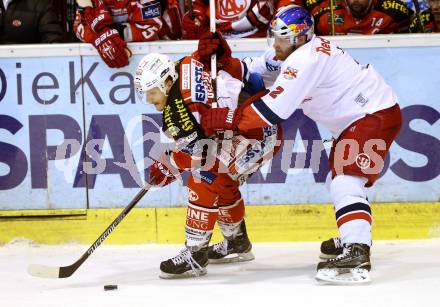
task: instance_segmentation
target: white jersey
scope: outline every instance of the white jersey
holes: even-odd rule
[[[252,106],[257,115],[267,123],[271,125],[278,123],[286,119],[298,108],[302,108],[304,114],[330,130],[334,137],[338,137],[343,130],[355,121],[369,114],[388,108],[396,104],[398,99],[395,93],[371,65],[360,65],[348,54],[331,42],[320,37],[314,36],[311,40],[296,50],[282,63],[269,93],[256,102]],[[274,51],[269,50],[263,57],[247,60],[250,65],[246,65],[250,72],[262,73],[267,62],[263,63]]]
[[[247,69],[245,73],[245,79],[248,79],[249,73],[257,73],[261,75],[263,79],[266,88],[270,88],[273,84],[278,76],[283,62],[275,59],[275,51],[273,48],[269,48],[261,57],[245,57],[242,61]]]

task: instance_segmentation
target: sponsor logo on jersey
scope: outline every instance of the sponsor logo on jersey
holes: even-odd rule
[[[221,20],[229,20],[238,19],[243,15],[244,15],[251,2],[251,0],[219,0],[215,2],[217,2],[218,10],[218,14]]]
[[[205,72],[203,69],[203,64],[195,60],[192,60],[191,65],[191,75],[192,73],[191,82],[191,96],[193,102],[199,102],[206,103],[208,99],[213,97],[213,92],[211,84],[210,77],[209,73]]]
[[[163,116],[164,129],[170,136],[174,138],[178,136],[181,129],[185,131],[189,131],[193,129],[195,125],[191,118],[185,105],[182,99],[174,99],[174,108],[172,108],[169,103],[164,109]]]
[[[193,141],[196,140],[197,136],[198,136],[197,131],[195,131],[189,135],[188,136],[179,138],[176,142],[176,146],[179,150],[185,147]]]
[[[368,155],[364,153],[361,153],[356,156],[356,165],[361,169],[365,169],[369,168],[371,163],[371,159],[370,159],[369,155]]]
[[[146,20],[154,18],[161,17],[161,8],[160,3],[156,3],[154,4],[148,5],[142,8],[141,7],[142,19],[145,20]]]
[[[181,76],[182,84],[182,90],[189,90],[190,88],[190,65],[188,64],[182,64],[182,72]]]
[[[204,181],[211,185],[215,180],[217,176],[213,173],[205,171],[200,171],[200,178]]]
[[[362,107],[368,102],[368,98],[362,95],[362,93],[359,93],[357,97],[355,98],[355,102],[362,106]]]
[[[387,0],[382,3],[382,5],[383,9],[387,10],[392,9],[394,9],[403,13],[406,15],[410,14],[409,13],[409,10],[407,6],[403,3],[398,1],[391,0]]]
[[[321,40],[321,46],[317,47],[316,50],[318,52],[320,52],[329,56],[330,56],[331,49],[330,45],[330,41],[322,38],[320,37],[317,38]]]
[[[283,72],[283,77],[288,80],[291,80],[297,77],[298,70],[294,68],[290,67],[287,67]]]
[[[270,63],[266,61],[266,67],[268,71],[276,71],[280,69],[280,67],[276,65]]]

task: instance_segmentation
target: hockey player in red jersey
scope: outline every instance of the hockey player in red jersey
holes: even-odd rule
[[[182,171],[192,171],[188,180],[188,202],[185,231],[185,247],[178,255],[160,264],[160,277],[169,279],[174,278],[199,276],[206,274],[208,263],[221,263],[252,260],[254,257],[251,251],[252,246],[247,236],[244,218],[244,203],[238,187],[267,160],[271,158],[280,136],[277,125],[254,129],[242,134],[225,137],[210,138],[204,134],[199,124],[200,112],[211,107],[213,100],[213,91],[209,74],[202,63],[210,59],[199,59],[197,55],[185,57],[175,64],[165,55],[152,53],[144,57],[137,66],[135,83],[137,90],[145,95],[147,101],[155,106],[163,115],[163,131],[177,143],[174,150],[166,153],[149,168],[150,177],[149,182],[157,186],[164,186],[174,181]],[[228,106],[232,112],[238,107],[239,94],[242,87],[241,76],[236,69],[240,67],[240,61],[233,59],[229,64],[230,49],[225,51],[218,61],[224,64],[217,77],[217,103],[223,107]],[[224,237],[224,241],[208,247],[214,226],[216,221]]]
[[[419,28],[414,25],[408,29],[416,15],[414,11],[408,7],[405,1],[393,0],[305,0],[304,4],[306,9],[312,13],[315,23],[315,30],[318,35],[334,35],[357,34],[384,34],[407,31],[416,32]],[[437,30],[431,13],[430,19],[428,10],[423,19],[425,32],[431,32]],[[330,8],[333,1],[334,7],[333,12]]]
[[[131,55],[127,47],[127,42],[141,42],[152,41],[160,39],[177,39],[181,37],[181,15],[177,0],[157,1],[159,0],[147,0],[143,1],[139,0],[82,0],[78,2],[80,6],[76,14],[76,18],[74,24],[74,30],[77,36],[81,41],[93,44],[106,64],[110,67],[117,68],[128,65],[129,59]]]
[[[301,0],[216,0],[216,29],[222,33],[224,38],[240,38],[245,37],[249,38],[260,37],[265,37],[269,22],[272,18],[275,11],[290,4],[297,2],[301,2]],[[209,28],[209,0],[193,0],[193,6],[192,13],[189,12],[184,15],[182,23],[184,39],[198,39],[202,33],[206,32]]]
[[[258,71],[262,73],[268,69],[267,59],[277,58],[277,72],[268,93],[232,115],[221,108],[205,110],[202,114],[202,127],[207,131],[230,130],[246,131],[254,128],[277,124],[287,119],[297,108],[301,108],[304,114],[330,130],[335,139],[329,156],[330,172],[326,185],[330,193],[335,209],[336,220],[344,252],[333,259],[318,264],[316,278],[321,281],[334,282],[369,282],[371,234],[372,215],[365,187],[371,187],[377,179],[384,165],[384,159],[401,126],[401,114],[396,94],[371,65],[361,65],[342,49],[326,39],[313,35],[313,17],[303,7],[293,6],[279,12],[271,23],[270,33],[274,44],[262,57],[244,61],[245,71],[249,72]],[[204,44],[214,46],[217,41],[206,37]],[[337,276],[349,272],[351,277]]]

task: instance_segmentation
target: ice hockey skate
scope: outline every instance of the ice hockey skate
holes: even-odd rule
[[[255,258],[252,252],[252,245],[248,237],[244,220],[243,220],[240,226],[239,232],[234,238],[228,239],[224,239],[223,241],[213,245],[209,247],[208,252],[209,263],[216,264],[251,261],[255,259]]]
[[[206,275],[207,271],[206,267],[208,264],[208,248],[204,247],[196,251],[191,252],[189,248],[185,247],[178,255],[174,257],[162,262],[160,266],[161,271],[159,277],[165,279],[171,279],[184,278],[197,277],[201,276]]]
[[[369,254],[370,248],[368,245],[364,244],[353,243],[344,245],[342,254],[338,255],[336,258],[327,260],[327,261],[318,263],[315,279],[319,282],[325,284],[337,284],[346,285],[367,283],[371,281],[369,274],[371,268],[371,264]]]
[[[341,241],[339,237],[334,237],[336,238],[331,238],[328,240],[322,242],[320,248],[320,253],[321,251],[319,258],[323,259],[323,260],[336,258],[337,256],[343,253],[343,247]]]

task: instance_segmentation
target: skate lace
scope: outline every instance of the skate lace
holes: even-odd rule
[[[186,248],[180,252],[180,254],[170,259],[174,263],[174,265],[178,265],[184,263],[188,263],[191,267],[192,271],[194,272],[196,276],[199,276],[199,270],[202,270],[202,267],[196,262],[192,256],[191,252]]]
[[[343,253],[339,255],[335,258],[334,259],[330,259],[330,261],[334,261],[342,259],[350,255],[352,250],[352,249],[351,245],[347,245],[343,246]]]
[[[338,237],[334,238],[333,239],[334,243],[336,248],[338,248],[342,247],[342,243],[340,238]]]
[[[213,249],[214,251],[223,255],[227,255],[228,249],[228,242],[227,240],[223,240],[222,242],[217,243],[213,245]]]

